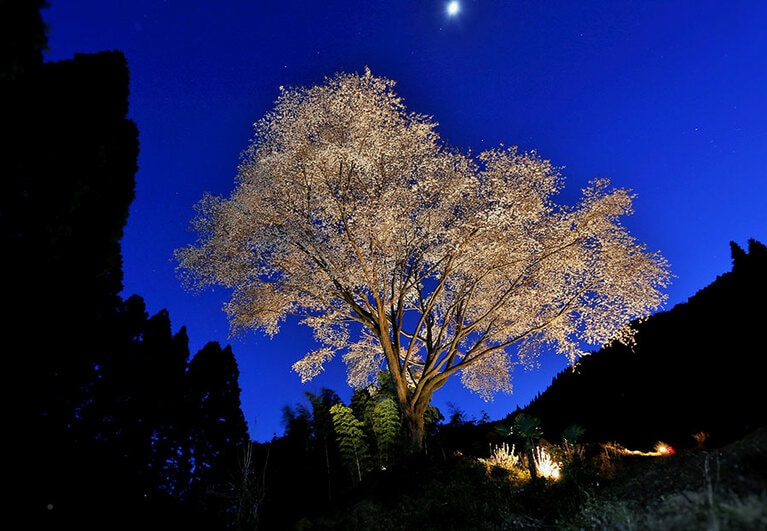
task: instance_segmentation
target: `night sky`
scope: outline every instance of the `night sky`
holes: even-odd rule
[[[458,12],[450,16],[445,1],[382,1],[130,0],[51,0],[42,15],[49,28],[46,61],[70,59],[75,54],[119,49],[126,56],[131,75],[129,116],[139,127],[140,152],[135,195],[123,240],[125,298],[136,293],[145,299],[150,316],[167,308],[174,333],[186,325],[192,355],[210,341],[231,345],[239,363],[242,406],[253,440],[264,441],[283,434],[281,408],[305,401],[303,391],[317,393],[324,387],[335,390],[346,402],[351,394],[340,357],[317,379],[303,385],[290,366],[312,348],[311,330],[287,324],[273,340],[256,333],[241,339],[228,338],[229,327],[221,307],[229,295],[222,289],[195,296],[184,291],[176,275],[172,252],[195,239],[188,229],[194,205],[205,192],[227,195],[232,191],[239,157],[253,135],[252,124],[272,108],[281,86],[314,85],[339,72],[362,72],[367,65],[374,74],[394,80],[408,110],[433,116],[444,141],[467,152],[504,145],[533,150],[563,169],[567,185],[557,202],[573,204],[590,178],[608,176],[614,186],[634,190],[636,214],[622,220],[636,238],[669,259],[673,276],[666,311],[731,269],[730,240],[747,249],[747,239],[767,240],[767,1],[709,1],[481,0],[461,2]],[[562,356],[544,356],[538,371],[514,373],[515,392],[486,403],[454,381],[436,393],[433,403],[448,417],[456,408],[477,421],[485,412],[493,421],[528,403],[567,363]]]

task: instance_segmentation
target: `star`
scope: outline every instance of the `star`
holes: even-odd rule
[[[446,7],[447,14],[450,16],[456,16],[460,10],[460,4],[457,0],[453,0],[448,3]]]

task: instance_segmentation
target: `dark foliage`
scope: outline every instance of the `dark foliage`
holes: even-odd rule
[[[42,53],[47,47],[47,38],[46,29],[41,17],[41,9],[49,6],[45,0],[0,0],[0,82],[11,80],[26,76],[38,69],[42,64]]]
[[[126,58],[117,51],[76,55],[72,60],[44,64],[45,30],[39,11],[45,2],[3,0],[0,4],[0,122],[3,175],[0,199],[0,240],[4,249],[3,292],[9,307],[3,318],[6,359],[5,378],[7,483],[12,495],[7,501],[7,527],[30,529],[132,529],[158,525],[217,529],[252,520],[252,512],[238,513],[246,500],[236,498],[244,475],[239,456],[247,441],[247,428],[240,408],[237,365],[230,348],[211,343],[190,360],[185,328],[173,336],[168,315],[164,310],[150,318],[139,295],[122,301],[122,260],[120,243],[134,193],[139,144],[137,126],[127,118],[129,74]]]
[[[622,346],[609,346],[582,359],[574,369],[567,369],[554,378],[550,387],[524,409],[542,419],[547,438],[558,441],[564,428],[574,423],[585,427],[585,437],[591,441],[617,441],[626,446],[646,448],[660,440],[681,448],[695,446],[694,434],[708,433],[710,443],[718,445],[730,442],[767,423],[767,410],[756,405],[763,403],[761,360],[767,353],[761,334],[767,315],[764,304],[767,299],[767,247],[752,238],[746,252],[735,243],[731,243],[733,267],[687,301],[637,324],[637,344],[634,351]]]
[[[299,520],[304,529],[325,530],[482,530],[535,529],[579,530],[590,529],[763,529],[767,519],[764,501],[767,432],[762,428],[733,443],[717,449],[685,452],[671,457],[653,458],[612,454],[608,456],[600,445],[591,446],[579,463],[569,463],[561,480],[532,483],[502,474],[490,474],[470,456],[453,456],[446,459],[424,458],[404,461],[389,470],[371,474],[349,497],[344,509],[319,517]]]

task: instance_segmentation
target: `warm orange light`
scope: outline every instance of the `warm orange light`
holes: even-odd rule
[[[614,445],[606,445],[605,447],[626,455],[653,456],[670,456],[676,453],[673,447],[662,442],[657,442],[653,451],[648,452],[635,450],[631,450]]]
[[[655,449],[656,453],[660,455],[674,455],[675,451],[672,446],[666,444],[661,442],[656,444]]]

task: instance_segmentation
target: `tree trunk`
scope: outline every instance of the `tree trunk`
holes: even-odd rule
[[[531,438],[527,443],[528,467],[530,474],[532,483],[536,483],[538,478],[536,465],[535,460],[535,445]]]
[[[407,415],[406,413],[405,418],[406,437],[405,442],[405,453],[408,455],[413,455],[423,453],[424,449],[424,438],[425,436],[424,421],[423,415]]]
[[[404,451],[406,455],[412,455],[424,453],[425,448],[425,415],[426,407],[423,407],[419,404],[411,404],[409,403],[402,406],[405,432]]]

